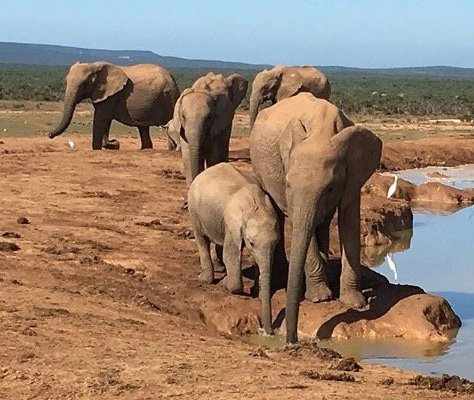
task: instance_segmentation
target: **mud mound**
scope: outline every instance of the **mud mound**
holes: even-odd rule
[[[460,376],[443,374],[441,377],[430,377],[419,375],[410,380],[409,380],[408,384],[422,387],[427,388],[433,390],[446,390],[455,392],[460,393],[470,394],[474,394],[474,383],[466,379],[458,377]]]

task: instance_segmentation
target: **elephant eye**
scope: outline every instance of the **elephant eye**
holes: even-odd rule
[[[328,186],[326,190],[328,192],[326,193],[330,193],[334,190],[334,186]]]

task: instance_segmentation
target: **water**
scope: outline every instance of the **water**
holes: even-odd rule
[[[370,340],[359,339],[322,341],[321,345],[333,348],[345,355],[368,361],[392,365],[426,373],[442,373],[457,374],[474,381],[474,254],[473,250],[474,238],[474,206],[455,210],[447,208],[442,213],[418,209],[414,209],[414,232],[401,232],[399,241],[383,252],[376,249],[371,253],[366,251],[365,257],[371,260],[377,271],[383,274],[393,283],[418,285],[426,291],[446,298],[462,321],[462,326],[451,342],[439,343],[429,341],[398,339]],[[474,164],[457,168],[431,168],[403,171],[398,175],[418,185],[432,179],[461,189],[474,187]],[[429,178],[426,173],[436,171],[449,177]],[[384,255],[387,251],[395,266],[389,264],[389,259]]]
[[[376,271],[383,274],[393,283],[418,285],[426,291],[446,298],[462,321],[462,326],[458,332],[453,332],[453,337],[451,341],[441,343],[427,340],[413,340],[397,338],[380,340],[358,339],[341,340],[335,339],[321,341],[320,346],[333,348],[346,356],[350,356],[370,362],[382,363],[425,373],[440,373],[456,374],[474,381],[474,206],[461,209],[447,208],[441,211],[414,209],[414,231],[401,232],[397,241],[386,249],[364,249],[363,260],[374,266]],[[415,170],[401,171],[400,176],[417,184],[430,180],[426,175],[429,172],[437,171],[450,177],[439,181],[460,188],[474,187],[474,165],[457,168],[430,168]],[[260,337],[256,342],[272,346],[280,346],[284,344],[284,338],[278,337]],[[387,251],[395,265],[390,267],[388,263]]]

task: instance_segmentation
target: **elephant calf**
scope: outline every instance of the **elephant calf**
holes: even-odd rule
[[[180,146],[184,165],[186,179],[188,188],[194,178],[207,167],[223,162],[228,162],[229,144],[234,114],[237,107],[243,99],[247,90],[248,82],[238,74],[234,74],[228,77],[210,72],[196,81],[191,88],[184,90],[177,102],[174,110],[173,119],[168,125],[168,144],[170,149],[176,146]]]
[[[265,330],[268,334],[272,334],[271,313],[271,279],[272,265],[280,237],[278,220],[276,212],[269,198],[263,191],[253,176],[244,174],[228,163],[221,163],[207,169],[196,177],[189,188],[188,197],[188,206],[199,252],[201,265],[200,280],[207,283],[213,283],[214,275],[210,252],[210,242],[223,246],[223,259],[227,272],[225,284],[230,293],[241,293],[243,289],[241,266],[241,251],[243,244],[250,250],[259,268],[259,293],[262,303],[262,321]]]

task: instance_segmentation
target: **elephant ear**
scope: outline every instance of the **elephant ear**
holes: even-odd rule
[[[123,89],[127,83],[128,77],[122,69],[109,63],[97,63],[97,71],[93,83],[94,85],[91,96],[93,103],[98,103],[117,93]]]
[[[292,149],[296,144],[301,142],[309,136],[309,134],[300,120],[294,117],[288,124],[285,129],[280,138],[280,153],[286,172],[289,168],[289,161]]]
[[[276,100],[279,101],[291,97],[295,95],[301,91],[303,87],[303,80],[301,75],[295,70],[291,68],[286,68],[288,69],[283,70],[282,75],[280,87],[278,91]]]
[[[238,74],[232,74],[227,78],[231,85],[229,93],[229,96],[235,110],[242,101],[246,95],[248,87],[248,81]]]
[[[338,113],[335,123],[334,132],[340,132],[345,128],[352,126],[354,126],[354,123],[346,116],[342,110],[339,110]]]
[[[373,133],[368,129],[358,126],[351,126],[344,129],[332,138],[333,144],[339,146],[346,161],[346,178],[341,206],[343,207],[348,204],[351,200],[360,195],[360,189],[378,167],[380,162],[382,147],[382,141]]]

